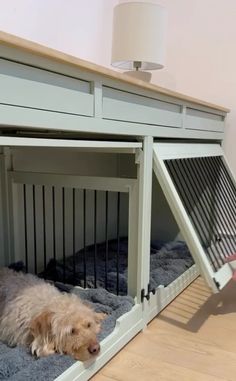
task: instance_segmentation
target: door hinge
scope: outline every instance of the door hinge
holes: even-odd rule
[[[145,294],[145,289],[142,289],[141,292],[141,301],[143,304],[143,300],[146,298],[148,301],[150,298],[150,294],[152,293],[154,296],[156,292],[156,289],[155,288],[151,288],[150,284],[148,284],[147,289],[147,294]]]

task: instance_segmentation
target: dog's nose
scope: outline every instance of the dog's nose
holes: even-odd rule
[[[100,349],[100,345],[97,343],[95,344],[93,344],[88,347],[88,349],[89,353],[93,355],[97,355],[99,353]]]

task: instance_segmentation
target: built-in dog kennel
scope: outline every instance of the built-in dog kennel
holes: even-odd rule
[[[121,345],[122,335],[131,337],[142,328],[142,306],[137,301],[137,243],[136,239],[138,224],[137,212],[138,198],[137,172],[134,154],[136,147],[141,147],[140,143],[114,143],[114,153],[105,147],[106,143],[101,143],[103,149],[94,149],[103,152],[88,152],[94,148],[76,148],[81,142],[66,140],[63,144],[75,146],[71,149],[66,148],[14,147],[6,149],[1,156],[2,168],[7,168],[7,162],[10,167],[1,173],[1,180],[5,187],[2,202],[8,222],[3,228],[5,236],[3,252],[9,254],[1,265],[8,265],[17,271],[21,270],[35,274],[52,282],[62,291],[78,293],[81,298],[93,303],[98,311],[108,313],[99,339],[104,339],[104,352],[114,344]],[[36,361],[22,350],[20,354],[23,359],[20,370],[15,370],[15,378],[28,378],[33,371],[37,379],[47,377],[52,380],[75,362],[65,356],[58,362],[58,357],[38,360],[38,372],[34,370]],[[122,155],[125,155],[127,164],[125,170],[128,177],[119,176]],[[39,367],[40,362],[47,364],[49,373],[41,372]],[[8,138],[9,143],[18,145],[19,138]],[[5,358],[12,361],[12,354],[8,351]],[[84,376],[87,380],[89,371],[84,370],[82,365],[82,372],[88,373]],[[24,361],[27,361],[28,367],[24,367]]]
[[[235,182],[221,149],[224,132],[224,121],[227,109],[131,79],[67,56],[4,34],[0,34],[2,56],[0,70],[0,147],[0,194],[1,202],[0,229],[0,265],[34,273],[53,283],[63,292],[73,292],[94,305],[96,309],[107,313],[101,334],[101,353],[92,364],[76,362],[66,356],[56,355],[36,360],[23,348],[10,348],[0,342],[0,379],[20,381],[29,380],[85,381],[91,377],[174,298],[201,273],[215,292],[223,288],[232,275],[232,269],[225,259],[235,251]]]
[[[53,282],[62,291],[78,293],[81,297],[95,304],[99,311],[108,313],[108,329],[105,322],[101,337],[104,341],[104,348],[117,340],[121,332],[129,327],[138,331],[142,326],[142,304],[147,303],[147,322],[152,318],[198,275],[198,270],[188,248],[188,244],[195,258],[199,258],[199,242],[206,255],[202,254],[203,260],[208,260],[211,271],[208,275],[208,280],[214,282],[213,286],[221,288],[228,279],[221,271],[225,258],[235,250],[233,210],[234,206],[231,195],[235,195],[235,188],[220,155],[211,156],[214,149],[219,153],[220,147],[212,145],[205,145],[206,150],[198,159],[197,150],[204,150],[204,145],[194,144],[184,159],[177,151],[190,146],[172,143],[170,158],[165,152],[166,146],[163,142],[154,147],[154,168],[152,184],[152,216],[149,255],[146,259],[147,275],[147,289],[140,289],[138,282],[139,270],[137,240],[138,223],[137,210],[139,200],[138,189],[138,167],[135,161],[135,148],[126,148],[130,153],[88,152],[93,149],[70,148],[14,147],[6,149],[1,156],[1,167],[6,169],[1,175],[3,204],[8,221],[8,228],[2,223],[7,238],[2,241],[9,247],[3,251],[10,254],[4,262],[15,269],[30,272]],[[64,357],[59,365],[57,358],[38,360],[38,365],[42,361],[47,362],[50,367],[49,378],[54,376],[53,372],[64,371],[73,361]],[[16,372],[16,377],[25,377],[34,370],[35,363],[32,358],[32,365],[28,359],[28,368]],[[194,230],[188,232],[187,222],[186,211]],[[18,144],[19,138],[3,138],[14,144]],[[82,143],[65,141],[64,145],[71,144],[75,146]],[[198,183],[192,173],[198,173],[199,179]],[[175,210],[178,203],[182,205],[179,210]],[[190,170],[190,165],[194,166],[194,172]],[[221,189],[226,192],[223,198]],[[177,222],[182,229],[183,235],[180,231]],[[35,376],[40,377],[36,370]]]

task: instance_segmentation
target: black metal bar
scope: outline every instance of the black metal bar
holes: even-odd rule
[[[108,191],[106,191],[105,209],[105,289],[107,289],[108,281],[108,277],[107,279],[108,273],[107,275],[108,271]]]
[[[52,186],[52,223],[53,239],[53,257],[55,261],[56,259],[56,236],[55,219],[55,188],[56,187]]]
[[[199,169],[196,158],[192,159],[180,159],[180,163],[187,168],[188,173],[187,175],[190,180],[192,185],[191,189],[195,196],[195,200],[196,204],[195,206],[204,222],[204,228],[210,236],[210,239],[207,240],[209,245],[207,249],[205,249],[206,252],[210,251],[219,268],[224,262],[221,255],[222,254],[219,247],[212,244],[212,238],[214,234],[215,227],[211,220],[212,212],[211,201],[208,194],[207,195],[206,190],[209,186],[208,181],[208,177],[204,172],[202,173]],[[216,255],[215,250],[217,253]]]
[[[224,257],[225,257],[234,250],[234,246],[232,242],[227,240],[223,240],[220,235],[222,231],[226,231],[229,227],[228,221],[225,215],[224,211],[225,207],[224,205],[224,201],[222,197],[222,190],[221,177],[217,166],[215,166],[212,160],[212,157],[199,158],[199,165],[202,165],[203,171],[207,171],[208,175],[208,179],[211,192],[213,196],[214,214],[214,222],[216,226],[217,234],[215,238],[216,244],[218,242],[222,242],[226,250],[223,253]]]
[[[215,207],[214,200],[211,198],[215,196],[215,191],[211,189],[209,178],[210,180],[210,174],[208,168],[204,168],[201,164],[200,158],[188,159],[189,162],[191,173],[193,172],[198,180],[195,184],[197,191],[202,195],[199,199],[203,202],[203,207],[202,211],[207,218],[207,225],[205,225],[209,227],[209,232],[211,236],[210,246],[217,251],[218,255],[216,257],[218,258],[219,268],[224,262],[222,255],[228,250],[224,243],[220,241],[216,242],[215,238],[218,234],[216,223],[215,214],[216,209]],[[225,246],[223,251],[221,246]]]
[[[205,195],[205,190],[207,187],[206,181],[201,179],[201,173],[198,173],[198,168],[195,161],[191,162],[191,158],[187,160],[182,160],[181,163],[186,169],[191,186],[193,194],[194,194],[195,206],[199,213],[203,222],[204,229],[207,233],[207,239],[209,246],[211,242],[211,238],[213,235],[213,231],[211,228],[211,210],[209,202]],[[207,228],[208,225],[208,230]],[[210,238],[209,236],[210,233]]]
[[[236,237],[236,222],[235,218],[236,210],[236,187],[227,171],[227,169],[224,162],[222,157],[216,157],[218,158],[214,158],[217,162],[219,165],[219,171],[221,175],[222,189],[222,197],[224,201],[225,208],[224,212],[228,211],[227,212],[227,216],[229,219],[229,234],[227,238],[233,240],[235,247]]]
[[[172,160],[166,162],[168,169],[177,189],[179,195],[195,228],[201,243],[204,248],[206,242],[210,239],[207,237],[204,224],[199,213],[200,212],[196,213],[197,208],[195,207],[196,203],[196,198],[193,192],[190,180],[188,178],[189,176],[180,164],[178,160]],[[210,252],[208,256],[211,263],[214,269],[217,270],[217,266],[215,264],[214,253]]]
[[[194,201],[192,197],[192,194],[187,189],[185,181],[183,181],[185,175],[181,173],[183,172],[178,168],[176,161],[172,160],[167,162],[166,163],[167,168],[175,185],[177,189],[177,191],[189,215],[189,216],[193,223],[195,227],[201,243],[203,243],[206,239],[206,235],[205,237],[204,232],[201,228],[201,225],[202,221],[200,220],[193,207]]]
[[[83,233],[84,247],[83,256],[83,260],[84,278],[84,288],[86,288],[87,284],[87,274],[86,255],[86,189],[84,189],[83,194],[83,225],[84,229]]]
[[[214,214],[213,218],[215,226],[216,226],[215,245],[220,245],[221,243],[224,247],[224,251],[222,253],[224,257],[227,257],[227,254],[231,254],[233,249],[234,250],[232,242],[221,239],[220,232],[219,228],[222,231],[227,230],[229,227],[228,221],[223,210],[224,208],[224,202],[222,196],[222,187],[220,183],[221,182],[220,175],[218,166],[215,166],[213,162],[213,157],[206,157],[204,158],[199,158],[198,160],[201,167],[203,171],[207,171],[209,186],[213,199],[212,203],[213,203],[214,208],[213,212]]]
[[[236,231],[236,221],[234,217],[236,212],[236,187],[227,169],[221,156],[214,157],[201,157],[196,158],[172,160],[166,161],[167,167],[172,177],[172,179],[176,184],[176,177],[178,180],[176,186],[178,192],[184,203],[186,209],[189,213],[204,249],[204,243],[208,243],[208,249],[206,253],[212,265],[216,270],[223,265],[226,257],[236,251],[236,240],[234,232]]]
[[[96,289],[97,285],[97,192],[95,189],[94,194],[94,286]]]
[[[117,295],[119,295],[119,277],[120,279],[119,272],[119,264],[120,246],[120,192],[118,192],[117,195],[117,251],[116,262],[117,280]]]
[[[215,159],[214,157],[214,161],[218,166],[218,170],[221,174],[222,176],[221,178],[222,182],[223,192],[222,196],[225,202],[225,205],[227,205],[228,214],[231,216],[230,221],[233,228],[233,232],[236,232],[236,223],[235,219],[236,209],[236,198],[235,200],[236,193],[236,189],[234,185],[231,181],[229,183],[229,179],[226,175],[227,171],[224,164],[223,159],[220,157],[216,157]]]
[[[221,266],[221,262],[219,259],[219,252],[217,256],[211,245],[211,239],[212,231],[206,228],[210,225],[210,220],[207,216],[204,211],[206,211],[208,206],[206,202],[202,196],[204,193],[204,185],[203,189],[199,189],[195,180],[197,175],[196,172],[196,168],[191,166],[191,161],[184,160],[183,168],[185,169],[185,176],[190,182],[189,188],[194,200],[194,207],[197,211],[202,231],[205,237],[202,243],[202,246],[209,260],[215,271]],[[186,164],[186,169],[185,167]],[[184,182],[184,177],[183,180]]]
[[[208,193],[208,177],[207,173],[203,174],[199,169],[199,165],[196,158],[192,159],[188,159],[185,164],[188,165],[188,169],[191,177],[192,173],[192,180],[194,187],[196,202],[198,205],[198,199],[200,203],[199,208],[201,211],[201,216],[203,219],[204,223],[209,239],[209,245],[211,245],[212,240],[214,236],[214,226],[212,223],[212,203]]]
[[[34,236],[34,271],[36,275],[37,273],[37,243],[36,226],[36,208],[35,191],[35,185],[32,186],[33,202],[33,218]]]
[[[72,193],[72,220],[73,218],[72,224],[73,248],[73,284],[75,284],[76,272],[76,261],[75,244],[75,188],[73,188]]]
[[[42,189],[42,194],[43,212],[43,233],[44,255],[44,271],[46,270],[47,262],[47,257],[46,240],[46,221],[45,204],[45,187],[43,184]]]
[[[28,243],[27,238],[28,240],[27,233],[27,211],[26,194],[26,184],[23,184],[23,199],[24,217],[24,229],[25,247],[25,267],[27,273],[28,271]]]
[[[231,211],[228,207],[227,202],[225,198],[225,194],[224,189],[222,182],[222,177],[220,173],[218,165],[215,165],[214,161],[210,158],[200,159],[200,162],[203,167],[203,170],[207,170],[209,182],[211,187],[212,193],[214,193],[215,199],[217,206],[215,209],[215,212],[217,216],[217,221],[220,222],[220,228],[224,231],[232,231],[231,219],[228,218]],[[236,248],[235,243],[235,239],[224,240],[222,237],[223,242],[227,245],[227,251],[230,255]],[[235,231],[235,225],[233,229]]]
[[[62,232],[63,256],[63,282],[65,283],[66,274],[65,273],[66,258],[65,247],[65,189],[63,186],[62,191]]]
[[[234,210],[236,206],[236,198],[235,185],[232,180],[231,177],[228,172],[222,157],[216,157],[213,159],[219,163],[219,166],[222,170],[224,176],[228,185],[228,190],[231,196],[231,199],[234,200]]]

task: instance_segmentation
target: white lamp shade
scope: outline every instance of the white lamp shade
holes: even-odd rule
[[[111,64],[115,67],[128,70],[134,69],[134,62],[140,62],[140,69],[145,70],[163,69],[164,62],[166,39],[166,25],[167,17],[166,10],[159,5],[151,3],[133,2],[129,3],[121,3],[114,8],[113,25],[112,59]]]

